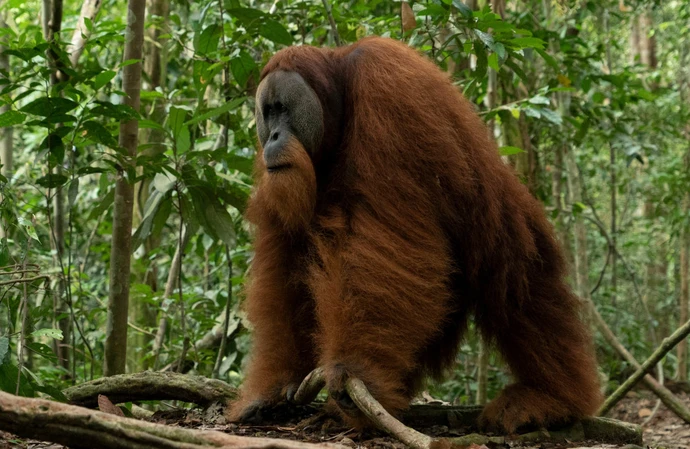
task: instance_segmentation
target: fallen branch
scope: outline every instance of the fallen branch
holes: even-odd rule
[[[231,435],[216,431],[201,431],[146,422],[90,410],[85,408],[38,399],[24,398],[0,392],[0,429],[27,438],[41,439],[66,445],[73,448],[136,449],[171,449],[240,448],[314,449],[319,448],[345,449],[344,446],[333,444],[315,444],[268,438],[257,438]]]
[[[118,375],[102,378],[65,389],[63,392],[71,404],[89,407],[96,407],[99,394],[105,395],[115,404],[126,402],[149,400],[176,400],[193,403],[203,406],[207,406],[214,402],[224,403],[236,397],[236,390],[224,382],[219,380],[168,372],[163,373],[147,371],[139,373]]]
[[[690,411],[670,390],[655,379],[651,375],[647,374],[642,379],[646,386],[663,402],[666,407],[687,423],[690,424]],[[641,366],[632,354],[623,346],[596,308],[591,299],[588,304],[594,318],[598,329],[606,341],[618,352],[620,356],[638,370]]]
[[[598,412],[600,415],[608,412],[613,406],[645,376],[648,369],[656,365],[665,355],[690,334],[690,320],[680,327],[670,336],[662,341],[662,343],[644,363],[638,367],[634,374],[629,378],[612,394],[608,397]]]

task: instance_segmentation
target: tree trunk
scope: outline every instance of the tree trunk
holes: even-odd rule
[[[125,149],[129,157],[129,170],[121,167],[117,176],[114,203],[110,267],[110,283],[105,347],[104,376],[124,373],[125,369],[127,349],[127,323],[129,300],[132,220],[133,210],[133,187],[128,176],[134,173],[134,164],[138,140],[138,120],[127,120],[120,123],[119,145]],[[124,60],[138,59],[139,62],[124,66],[122,89],[126,94],[122,102],[138,111],[140,107],[140,97],[143,44],[146,0],[128,0],[127,26],[125,40]]]
[[[77,67],[79,59],[84,50],[86,40],[90,33],[88,29],[85,25],[85,17],[92,21],[94,20],[102,4],[102,0],[84,0],[79,18],[71,39],[71,43],[68,49],[71,52],[69,58],[73,67]]]
[[[577,215],[574,220],[575,243],[574,248],[575,273],[576,289],[579,296],[586,301],[591,301],[588,276],[589,271],[587,255],[587,236],[583,216]],[[573,147],[565,148],[564,156],[566,164],[570,204],[582,203],[582,190],[579,172]]]
[[[58,328],[63,332],[63,344],[58,340],[54,340],[54,350],[61,366],[68,371],[70,370],[70,348],[69,343],[71,339],[71,320],[65,303],[70,300],[66,296],[67,290],[66,285],[67,281],[64,277],[63,266],[63,257],[65,249],[65,213],[63,189],[61,185],[55,189],[52,206],[51,233],[50,237],[51,245],[55,253],[54,262],[60,269],[60,275],[53,300],[53,317],[63,316],[52,325]],[[42,22],[44,35],[47,42],[59,42],[63,11],[63,0],[43,0],[43,18]],[[53,51],[48,49],[48,63],[52,70],[50,77],[51,85],[59,84],[60,76],[57,57]],[[62,173],[62,165],[59,164],[55,167],[51,167],[58,175]]]
[[[164,32],[160,26],[166,27],[169,10],[168,0],[147,0],[148,16],[161,18],[163,22],[147,28],[144,49],[145,56],[143,69],[148,75],[149,82],[146,87],[149,91],[154,91],[161,86],[165,86],[167,59],[166,43],[167,39],[160,37]],[[161,235],[149,235],[143,243],[145,253],[143,258],[150,261],[141,281],[150,287],[153,292],[158,292],[158,266],[157,261],[150,258],[149,254],[161,245]],[[130,321],[142,328],[152,328],[156,326],[157,308],[146,301],[135,301],[130,310]],[[153,156],[163,153],[166,148],[164,144],[166,137],[165,131],[161,129],[148,129],[140,131],[141,140],[153,145],[144,150],[144,154]],[[144,206],[149,198],[152,179],[148,178],[141,181],[135,190],[134,208],[135,212],[134,219],[136,226],[144,216]],[[147,333],[137,332],[130,335],[129,340],[130,347],[138,349],[150,347],[152,337]],[[156,99],[148,119],[162,125],[166,118],[165,104],[161,99]],[[149,369],[151,365],[150,359],[133,354],[128,359],[128,368],[133,372]]]
[[[690,247],[690,231],[686,225],[683,230],[681,236],[680,261],[680,275],[679,322],[682,323],[688,321],[688,311],[690,303],[690,290],[689,286],[690,280],[689,255]],[[679,344],[677,349],[678,365],[678,373],[677,377],[679,381],[688,381],[688,349],[687,338]],[[690,194],[686,193],[683,206],[686,216],[690,216]],[[686,170],[690,170],[690,163],[686,163]],[[690,152],[686,160],[690,161]]]
[[[2,136],[0,139],[0,162],[2,166],[0,173],[8,179],[11,178],[13,171],[13,128],[12,126],[1,129]],[[4,47],[0,47],[0,71],[10,74],[9,55],[3,53]],[[0,114],[4,113],[10,110],[10,104],[0,106]],[[7,28],[4,17],[0,16],[0,28]],[[0,226],[0,237],[4,237],[4,227]],[[0,78],[4,78],[1,72],[0,74]]]

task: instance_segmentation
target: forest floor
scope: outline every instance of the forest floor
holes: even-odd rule
[[[405,449],[404,445],[398,441],[383,434],[372,432],[361,434],[351,429],[344,428],[325,418],[307,418],[297,423],[281,425],[248,426],[226,425],[206,425],[207,420],[198,412],[171,411],[157,414],[151,420],[162,424],[191,428],[221,431],[238,435],[287,439],[316,443],[335,443],[354,448],[379,449]],[[618,419],[643,425],[645,446],[649,448],[678,449],[690,449],[690,425],[684,423],[661,404],[655,412],[656,400],[645,391],[631,393],[619,404],[609,416]],[[0,430],[0,449],[63,449],[62,445],[18,438]],[[536,445],[522,446],[493,445],[488,449],[498,449],[513,447],[546,449],[577,448],[615,449],[622,446],[596,444],[592,443],[562,444],[544,443]],[[449,431],[445,426],[438,426],[420,430],[432,436],[451,437],[460,436],[464,432]],[[679,397],[690,407],[690,395],[680,393]],[[475,445],[474,448],[487,448]]]

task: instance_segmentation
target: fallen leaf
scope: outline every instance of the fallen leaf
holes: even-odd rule
[[[107,396],[99,394],[98,397],[98,407],[101,412],[123,417],[125,416],[121,409],[112,403]]]
[[[648,408],[641,408],[638,412],[638,416],[641,418],[645,418],[651,415],[653,411]]]

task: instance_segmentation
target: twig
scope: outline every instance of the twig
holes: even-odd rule
[[[603,279],[609,262],[612,251],[612,250],[611,246],[608,246],[607,253],[604,265],[600,273],[600,275],[596,284],[592,290],[590,291],[590,295],[593,295],[598,289],[601,285]]]
[[[670,336],[664,339],[662,343],[653,353],[636,371],[631,377],[627,380],[611,395],[607,398],[605,402],[599,410],[598,414],[604,414],[610,410],[619,400],[623,398],[626,393],[632,389],[634,385],[644,377],[648,369],[654,366],[672,349],[681,341],[685,339],[690,333],[690,320],[680,327]]]
[[[39,275],[41,276],[37,276],[29,278],[23,278],[10,280],[6,281],[2,281],[0,282],[0,286],[4,285],[23,284],[30,283],[34,281],[42,279],[45,280],[50,280],[49,276],[45,275]]]
[[[337,30],[337,26],[333,16],[331,7],[327,0],[322,0],[323,4],[331,26],[333,38],[335,43],[339,48],[342,44],[339,34]]]

